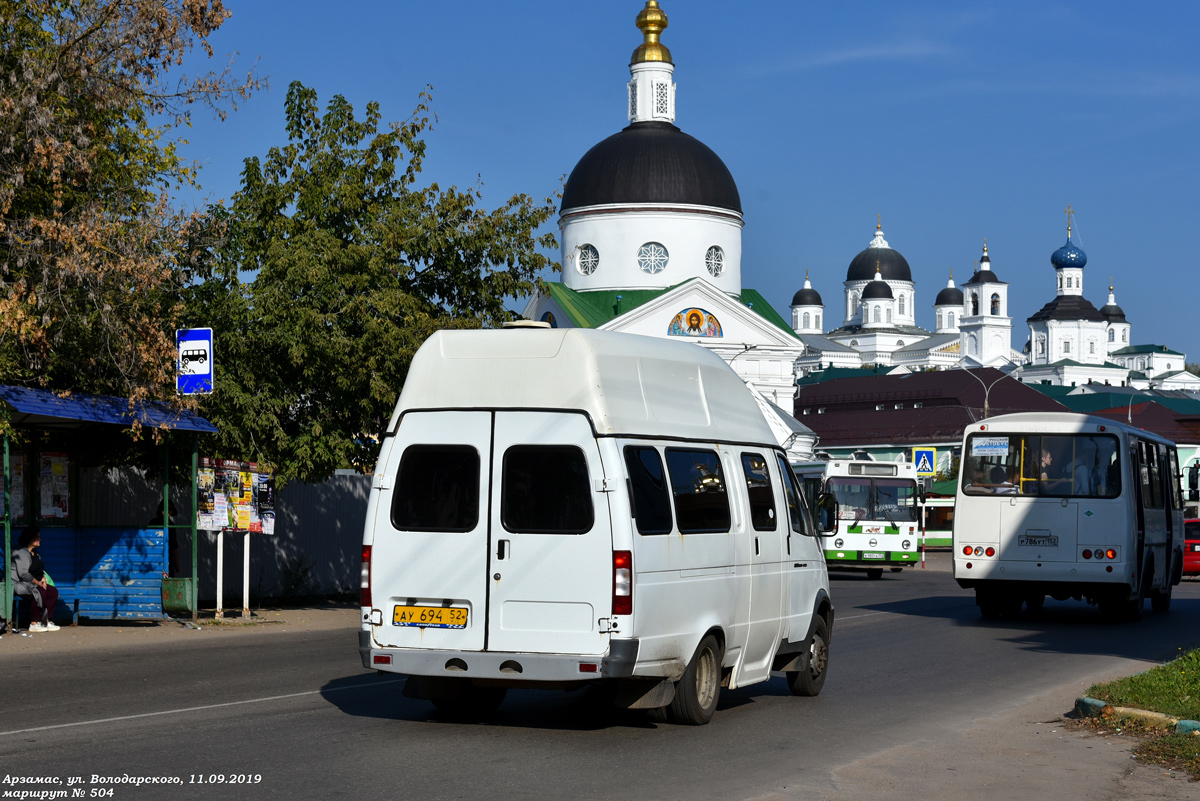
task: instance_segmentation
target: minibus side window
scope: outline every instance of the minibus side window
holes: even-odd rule
[[[478,520],[480,483],[479,475],[480,459],[476,448],[465,445],[410,445],[403,454],[395,483],[391,507],[391,520],[393,528],[403,531],[428,531],[465,532],[475,530]]]
[[[728,532],[730,528],[730,512],[727,492],[719,458],[716,452],[705,450],[676,449],[668,448],[665,453],[673,492],[677,525],[681,534],[709,532]]]
[[[564,445],[514,445],[506,451],[503,459],[501,497],[501,522],[509,532],[559,534],[582,534],[591,530],[595,519],[586,457],[580,447]]]
[[[775,513],[773,492],[766,458],[758,453],[743,453],[741,457],[743,469],[745,475],[751,511],[751,518],[754,529],[760,531],[777,531],[777,521]]]
[[[806,509],[797,486],[796,478],[785,460],[777,454],[777,460],[783,477],[783,486],[785,497],[788,507],[791,527],[793,531],[801,534],[810,535],[812,532],[806,530],[805,524],[806,516]]]
[[[630,488],[631,511],[636,521],[637,530],[643,535],[664,534],[672,532],[672,513],[665,472],[658,452],[654,447],[627,446],[624,451],[627,472]]]

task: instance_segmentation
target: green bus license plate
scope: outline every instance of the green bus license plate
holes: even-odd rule
[[[879,552],[863,552],[862,557],[864,559],[877,559],[882,560],[886,558],[886,554]]]
[[[406,606],[396,605],[393,611],[393,625],[400,626],[463,629],[467,626],[468,610],[464,608],[452,607],[440,607]]]

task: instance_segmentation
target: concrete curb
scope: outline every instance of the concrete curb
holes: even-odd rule
[[[1108,718],[1116,716],[1135,718],[1167,728],[1173,728],[1176,733],[1185,734],[1189,733],[1200,735],[1200,721],[1180,719],[1160,713],[1128,707],[1113,706],[1102,700],[1084,696],[1076,699],[1075,708],[1082,716]]]

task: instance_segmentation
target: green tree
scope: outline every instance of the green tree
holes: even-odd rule
[[[422,135],[430,127],[429,96],[423,92],[414,114],[406,121],[382,126],[378,103],[369,103],[361,121],[343,96],[334,96],[321,115],[315,91],[293,82],[285,102],[287,144],[245,161],[241,187],[227,208],[214,209],[213,220],[225,237],[202,269],[205,280],[191,288],[189,321],[215,327],[218,371],[214,393],[203,401],[204,412],[222,431],[212,448],[221,455],[257,458],[272,464],[284,479],[320,480],[339,467],[372,465],[378,448],[375,437],[385,429],[415,350],[437,328],[494,326],[515,316],[505,308],[505,299],[527,295],[539,288],[539,272],[559,266],[544,254],[557,248],[553,234],[537,232],[556,211],[551,198],[539,203],[520,193],[491,212],[478,207],[479,191],[417,185],[426,148]]]
[[[197,103],[222,114],[261,83],[252,77],[237,83],[227,69],[190,78],[177,73],[185,57],[196,45],[211,58],[207,38],[229,17],[220,0],[0,0],[0,249],[0,382],[127,395],[131,398],[174,398],[175,362],[174,330],[181,308],[180,291],[188,276],[187,243],[198,220],[172,208],[167,192],[195,180],[195,170],[179,156],[173,134]]]

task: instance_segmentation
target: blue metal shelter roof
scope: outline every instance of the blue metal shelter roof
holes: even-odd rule
[[[12,409],[11,418],[13,424],[44,427],[70,427],[90,423],[98,423],[131,426],[135,420],[148,427],[165,427],[174,430],[215,433],[219,430],[209,422],[192,412],[160,402],[137,402],[131,406],[129,400],[124,398],[76,393],[64,399],[51,391],[13,386],[0,386],[0,400]]]

